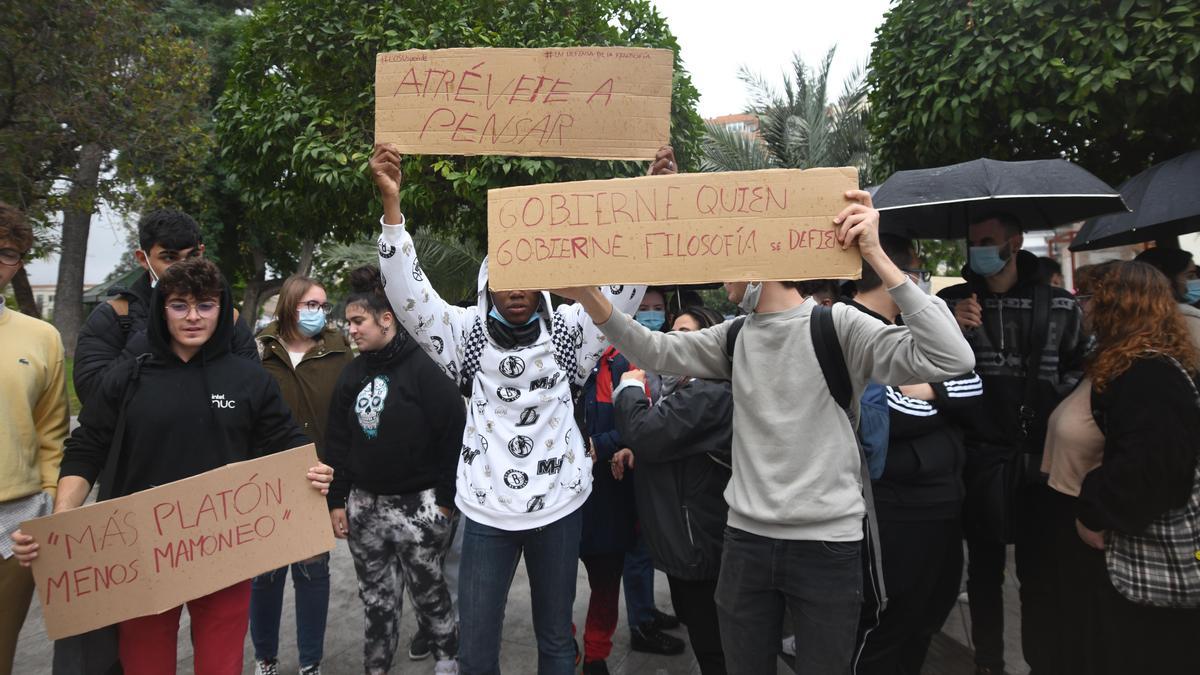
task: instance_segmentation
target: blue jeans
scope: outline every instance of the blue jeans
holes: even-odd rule
[[[715,599],[728,674],[756,675],[775,671],[785,604],[792,618],[797,650],[795,672],[799,675],[849,675],[862,602],[861,542],[836,542],[770,539],[727,526]]]
[[[499,653],[507,598],[518,563],[523,553],[528,572],[534,628],[538,645],[538,674],[543,675],[571,675],[574,671],[575,646],[571,631],[573,602],[575,598],[582,516],[579,509],[549,525],[531,530],[506,531],[466,519],[460,574],[460,639],[458,656],[460,672],[464,675],[500,674]]]
[[[627,624],[632,629],[641,626],[654,618],[654,569],[652,559],[646,547],[643,536],[639,534],[633,549],[624,554],[623,581],[627,612]]]
[[[291,565],[296,607],[297,638],[300,667],[319,664],[323,656],[323,646],[330,592],[329,557],[327,553],[311,561],[298,562]],[[288,567],[283,567],[253,578],[250,607],[250,629],[256,660],[276,659],[278,655],[280,622]]]

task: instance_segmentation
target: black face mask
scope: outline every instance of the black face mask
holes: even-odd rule
[[[541,327],[541,319],[523,326],[509,326],[488,315],[486,322],[488,333],[498,346],[503,349],[511,349],[528,346],[534,343],[540,335]]]

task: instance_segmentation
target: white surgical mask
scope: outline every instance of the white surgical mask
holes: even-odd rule
[[[147,270],[151,278],[150,287],[155,288],[159,280],[159,279],[152,266],[150,263],[150,258],[148,253],[142,249],[137,249],[137,252],[142,252],[147,264]]]
[[[762,291],[762,282],[752,282],[747,284],[742,300],[737,304],[741,309],[748,314],[754,312],[760,300]]]

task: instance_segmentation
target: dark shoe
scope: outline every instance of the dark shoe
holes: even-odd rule
[[[656,608],[652,610],[652,617],[651,621],[654,628],[661,630],[672,630],[681,627],[681,622],[676,616],[665,613]]]
[[[409,648],[408,657],[413,661],[420,661],[426,659],[431,655],[430,642],[428,637],[419,629],[414,635]]]
[[[683,640],[666,634],[654,627],[651,621],[631,631],[631,649],[636,651],[664,655],[674,655],[681,654],[685,648],[685,644]]]
[[[583,675],[610,675],[605,660],[597,660],[595,661],[589,661],[584,663],[582,669]]]

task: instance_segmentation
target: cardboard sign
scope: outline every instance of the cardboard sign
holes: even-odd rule
[[[856,247],[843,251],[836,241],[833,219],[847,204],[844,191],[858,188],[856,168],[814,169],[687,174],[553,184],[491,190],[488,194],[489,286],[494,290],[536,289],[615,284],[678,284],[735,281],[860,278],[862,260]]]
[[[413,50],[378,54],[376,68],[376,143],[394,143],[402,153],[422,154],[551,156],[605,159],[652,159],[669,138],[674,52],[663,49],[589,47],[585,48]]]
[[[49,638],[60,639],[131,618],[158,613],[274,569],[333,549],[334,543],[326,502],[305,478],[307,469],[318,464],[314,444],[255,460],[232,464],[197,476],[126,496],[22,523],[20,528],[40,542],[39,554],[32,567]]]

